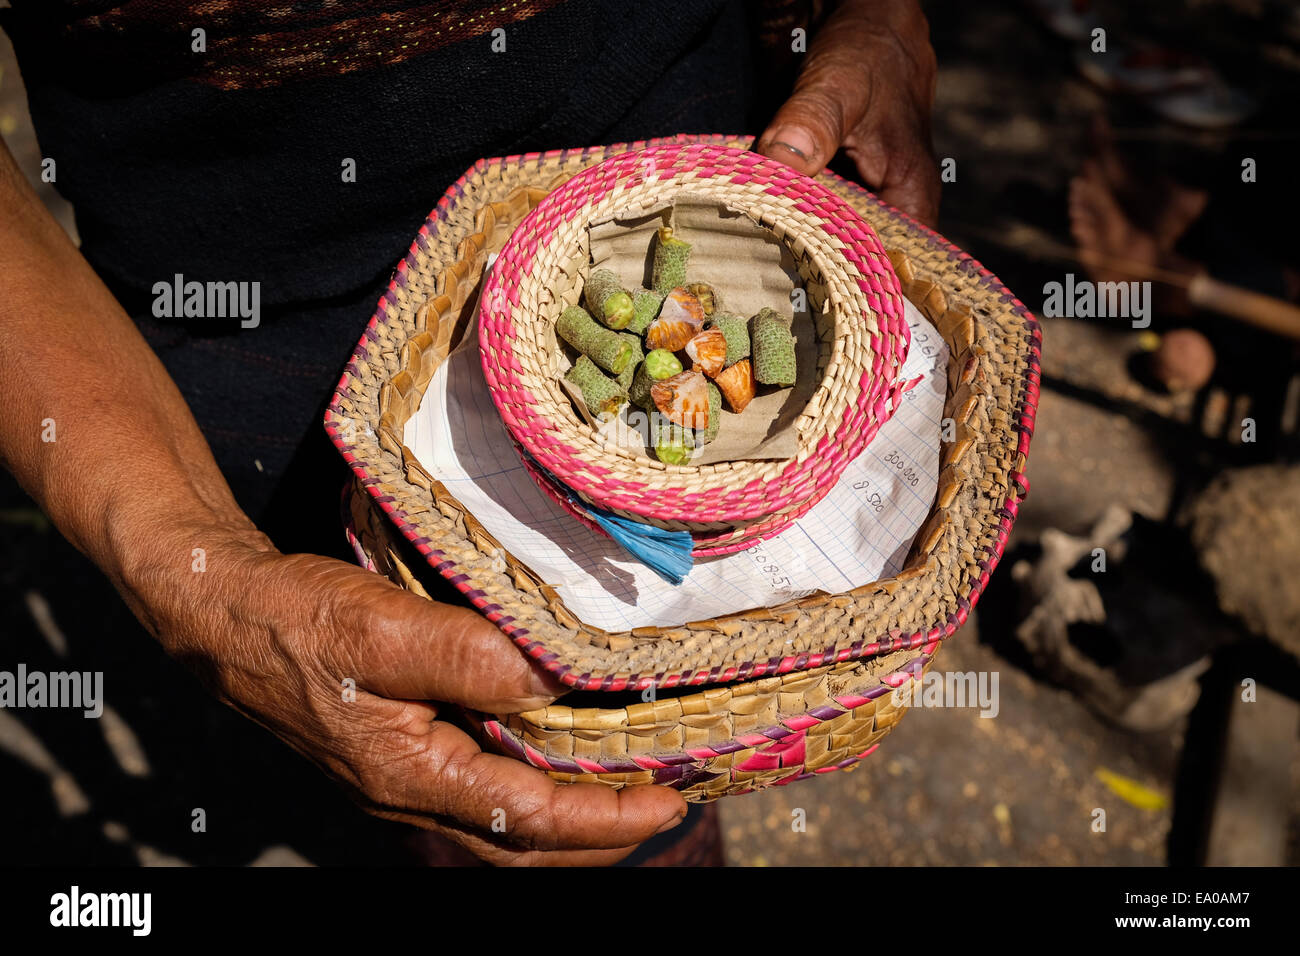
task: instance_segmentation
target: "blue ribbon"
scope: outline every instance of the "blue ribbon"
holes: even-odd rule
[[[628,519],[594,507],[585,502],[574,502],[577,506],[602,528],[630,555],[639,560],[675,586],[681,584],[693,566],[693,538],[688,531],[671,531]]]
[[[530,462],[572,506],[599,526],[632,557],[646,565],[671,584],[680,585],[693,567],[693,537],[687,531],[671,531],[623,517],[592,505],[581,498],[530,456]]]

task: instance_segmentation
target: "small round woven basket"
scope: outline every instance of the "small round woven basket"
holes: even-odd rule
[[[761,535],[778,533],[823,497],[896,409],[904,384],[898,376],[910,342],[897,277],[873,229],[844,201],[813,179],[746,150],[704,143],[666,145],[620,154],[580,172],[540,202],[509,237],[484,285],[478,317],[484,370],[494,400],[517,446],[566,488],[597,507],[663,528],[693,532],[704,554],[737,549]],[[820,383],[796,420],[797,452],[784,459],[728,461],[705,465],[666,465],[637,448],[603,438],[577,414],[562,386],[555,323],[564,308],[578,302],[589,255],[588,229],[594,223],[663,205],[684,192],[717,201],[767,230],[790,252],[808,294],[818,342],[818,368],[809,371]],[[555,491],[530,463],[530,471],[548,493]]]

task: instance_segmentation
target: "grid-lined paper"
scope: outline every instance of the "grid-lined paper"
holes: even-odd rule
[[[569,609],[587,624],[615,632],[641,626],[672,626],[782,602],[818,591],[839,593],[897,573],[933,501],[937,486],[940,428],[946,381],[947,349],[934,327],[910,304],[904,303],[913,341],[901,374],[904,381],[923,376],[863,453],[847,467],[834,489],[805,516],[776,536],[740,553],[698,561],[682,585],[672,586],[613,542],[577,521],[540,491],[525,471],[490,396],[481,366],[476,322],[470,326],[460,347],[437,369],[418,410],[405,425],[404,442],[424,468],[446,486],[503,546],[559,592]]]

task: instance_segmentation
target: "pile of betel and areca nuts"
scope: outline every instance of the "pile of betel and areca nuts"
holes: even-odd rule
[[[791,330],[792,318],[768,307],[749,318],[725,310],[714,288],[707,283],[686,281],[691,246],[665,226],[658,230],[653,260],[653,288],[630,291],[613,271],[599,268],[591,272],[583,291],[584,306],[567,307],[556,324],[557,336],[579,354],[565,377],[580,393],[591,415],[598,419],[616,414],[626,402],[652,413],[651,445],[660,462],[685,465],[699,447],[715,439],[720,429],[723,400],[732,413],[743,413],[760,386],[789,387],[796,381],[795,342]]]

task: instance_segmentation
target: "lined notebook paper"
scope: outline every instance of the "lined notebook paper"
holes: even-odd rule
[[[778,603],[820,591],[839,593],[897,573],[936,495],[941,419],[946,385],[947,349],[934,327],[909,303],[904,302],[913,341],[901,374],[904,381],[922,376],[864,452],[847,467],[834,489],[805,516],[776,536],[735,554],[699,560],[683,584],[672,586],[605,537],[581,524],[542,493],[525,471],[490,396],[481,367],[476,323],[468,329],[461,345],[436,372],[417,411],[406,424],[404,442],[424,468],[447,487],[503,546],[559,592],[569,609],[587,624],[614,632],[642,626],[673,626]]]

